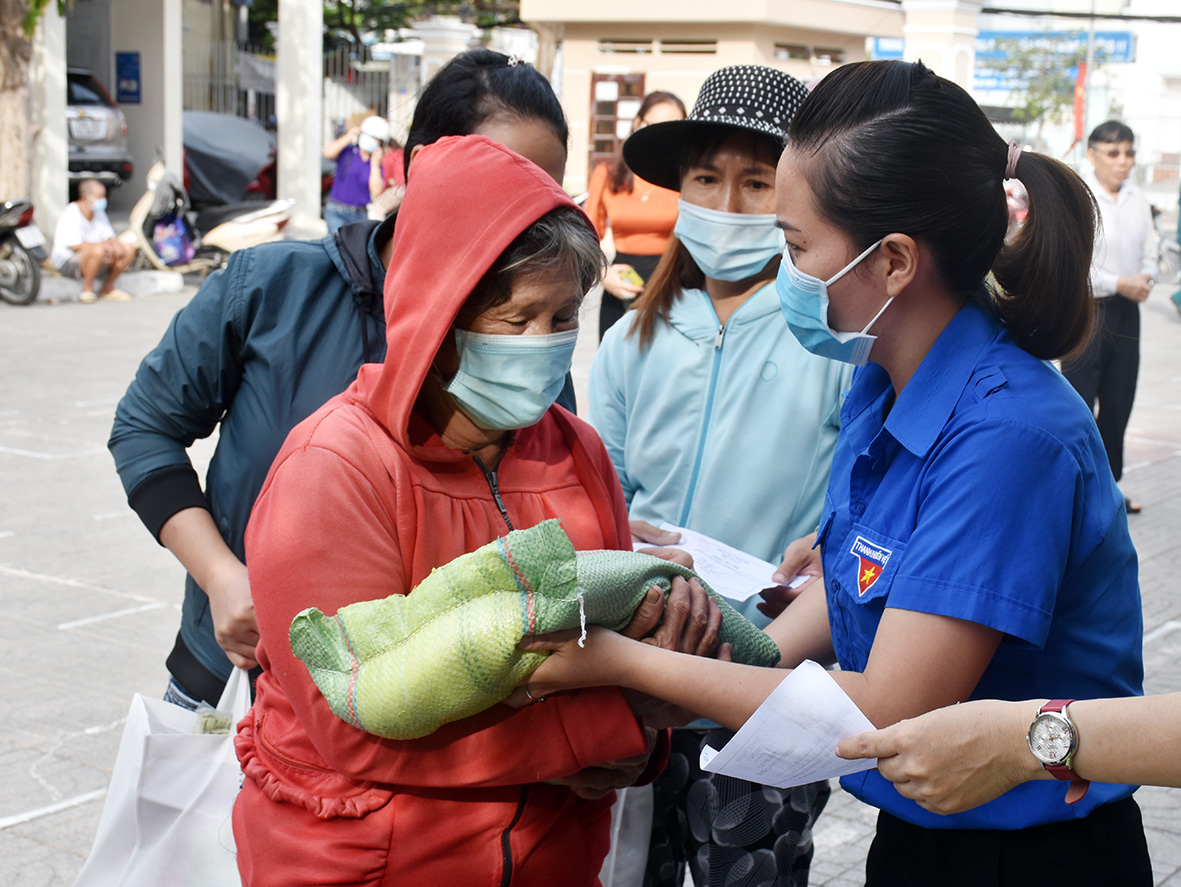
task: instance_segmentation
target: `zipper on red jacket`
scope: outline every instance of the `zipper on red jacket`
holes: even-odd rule
[[[501,887],[510,887],[513,874],[513,858],[511,846],[511,834],[513,829],[519,822],[523,815],[528,798],[530,786],[526,785],[521,787],[521,794],[516,812],[511,822],[503,831],[501,837],[502,854],[504,863],[501,883]]]
[[[510,519],[506,508],[500,496],[496,468],[488,469],[478,457],[473,454],[472,457],[475,462],[482,472],[488,484],[494,500],[502,517],[506,523],[510,532],[515,529]]]

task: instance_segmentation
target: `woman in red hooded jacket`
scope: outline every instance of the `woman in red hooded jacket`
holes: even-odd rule
[[[585,690],[516,709],[502,704],[415,741],[392,741],[361,731],[336,717],[287,643],[294,614],[313,605],[330,614],[353,602],[410,592],[430,571],[513,530],[558,517],[577,549],[629,548],[630,534],[622,492],[605,449],[591,428],[553,402],[569,367],[581,298],[603,269],[594,227],[555,182],[534,164],[480,135],[444,139],[420,152],[399,218],[385,290],[388,350],[386,363],[364,365],[352,386],[292,430],[258,498],[246,535],[262,667],[254,708],[240,726],[237,744],[246,779],[232,818],[245,885],[346,884],[593,885],[608,843],[610,786],[591,791],[579,774],[610,774],[634,782],[649,763],[655,733],[616,688]],[[495,345],[517,345],[507,361]]]

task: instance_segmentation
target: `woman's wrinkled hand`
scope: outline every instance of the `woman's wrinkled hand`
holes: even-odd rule
[[[697,579],[686,580],[675,576],[667,600],[658,585],[651,587],[629,623],[620,632],[623,636],[674,651],[706,656],[713,655],[716,650],[722,622],[721,611],[716,600],[709,595]]]

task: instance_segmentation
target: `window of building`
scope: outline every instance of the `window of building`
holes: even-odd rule
[[[813,51],[813,59],[817,64],[826,65],[840,65],[844,63],[845,59],[845,50],[837,48],[827,48],[815,47]]]
[[[660,43],[660,52],[664,54],[717,54],[717,40],[676,40],[662,39]]]
[[[644,94],[645,74],[592,74],[591,115],[590,123],[591,142],[589,154],[588,170],[592,171],[600,163],[614,159],[630,132],[632,122],[638,113]]]
[[[649,39],[606,38],[599,40],[598,48],[600,54],[651,54],[653,50],[653,41]]]
[[[777,42],[774,47],[774,57],[778,60],[810,60],[812,57],[812,48],[806,45],[781,43]]]

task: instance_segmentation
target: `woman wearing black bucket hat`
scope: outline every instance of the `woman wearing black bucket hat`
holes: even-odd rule
[[[817,527],[838,429],[840,394],[850,379],[849,368],[805,352],[783,323],[773,282],[785,242],[774,218],[775,169],[791,118],[808,93],[800,83],[783,72],[757,65],[719,69],[706,80],[691,114],[684,120],[654,124],[637,131],[624,145],[624,158],[638,177],[681,193],[675,234],[632,312],[607,332],[590,373],[590,419],[606,443],[627,497],[634,537],[656,544],[671,544],[677,537],[655,529],[663,522],[700,532],[778,565],[789,542]],[[701,771],[700,747],[726,741],[708,721],[675,731],[670,765],[655,786],[655,810],[645,885],[682,885],[686,861],[697,884],[730,883],[729,874],[747,870],[753,882],[788,887],[805,883],[812,854],[811,827],[829,795],[826,782],[785,791]],[[762,625],[756,598],[731,603]]]

